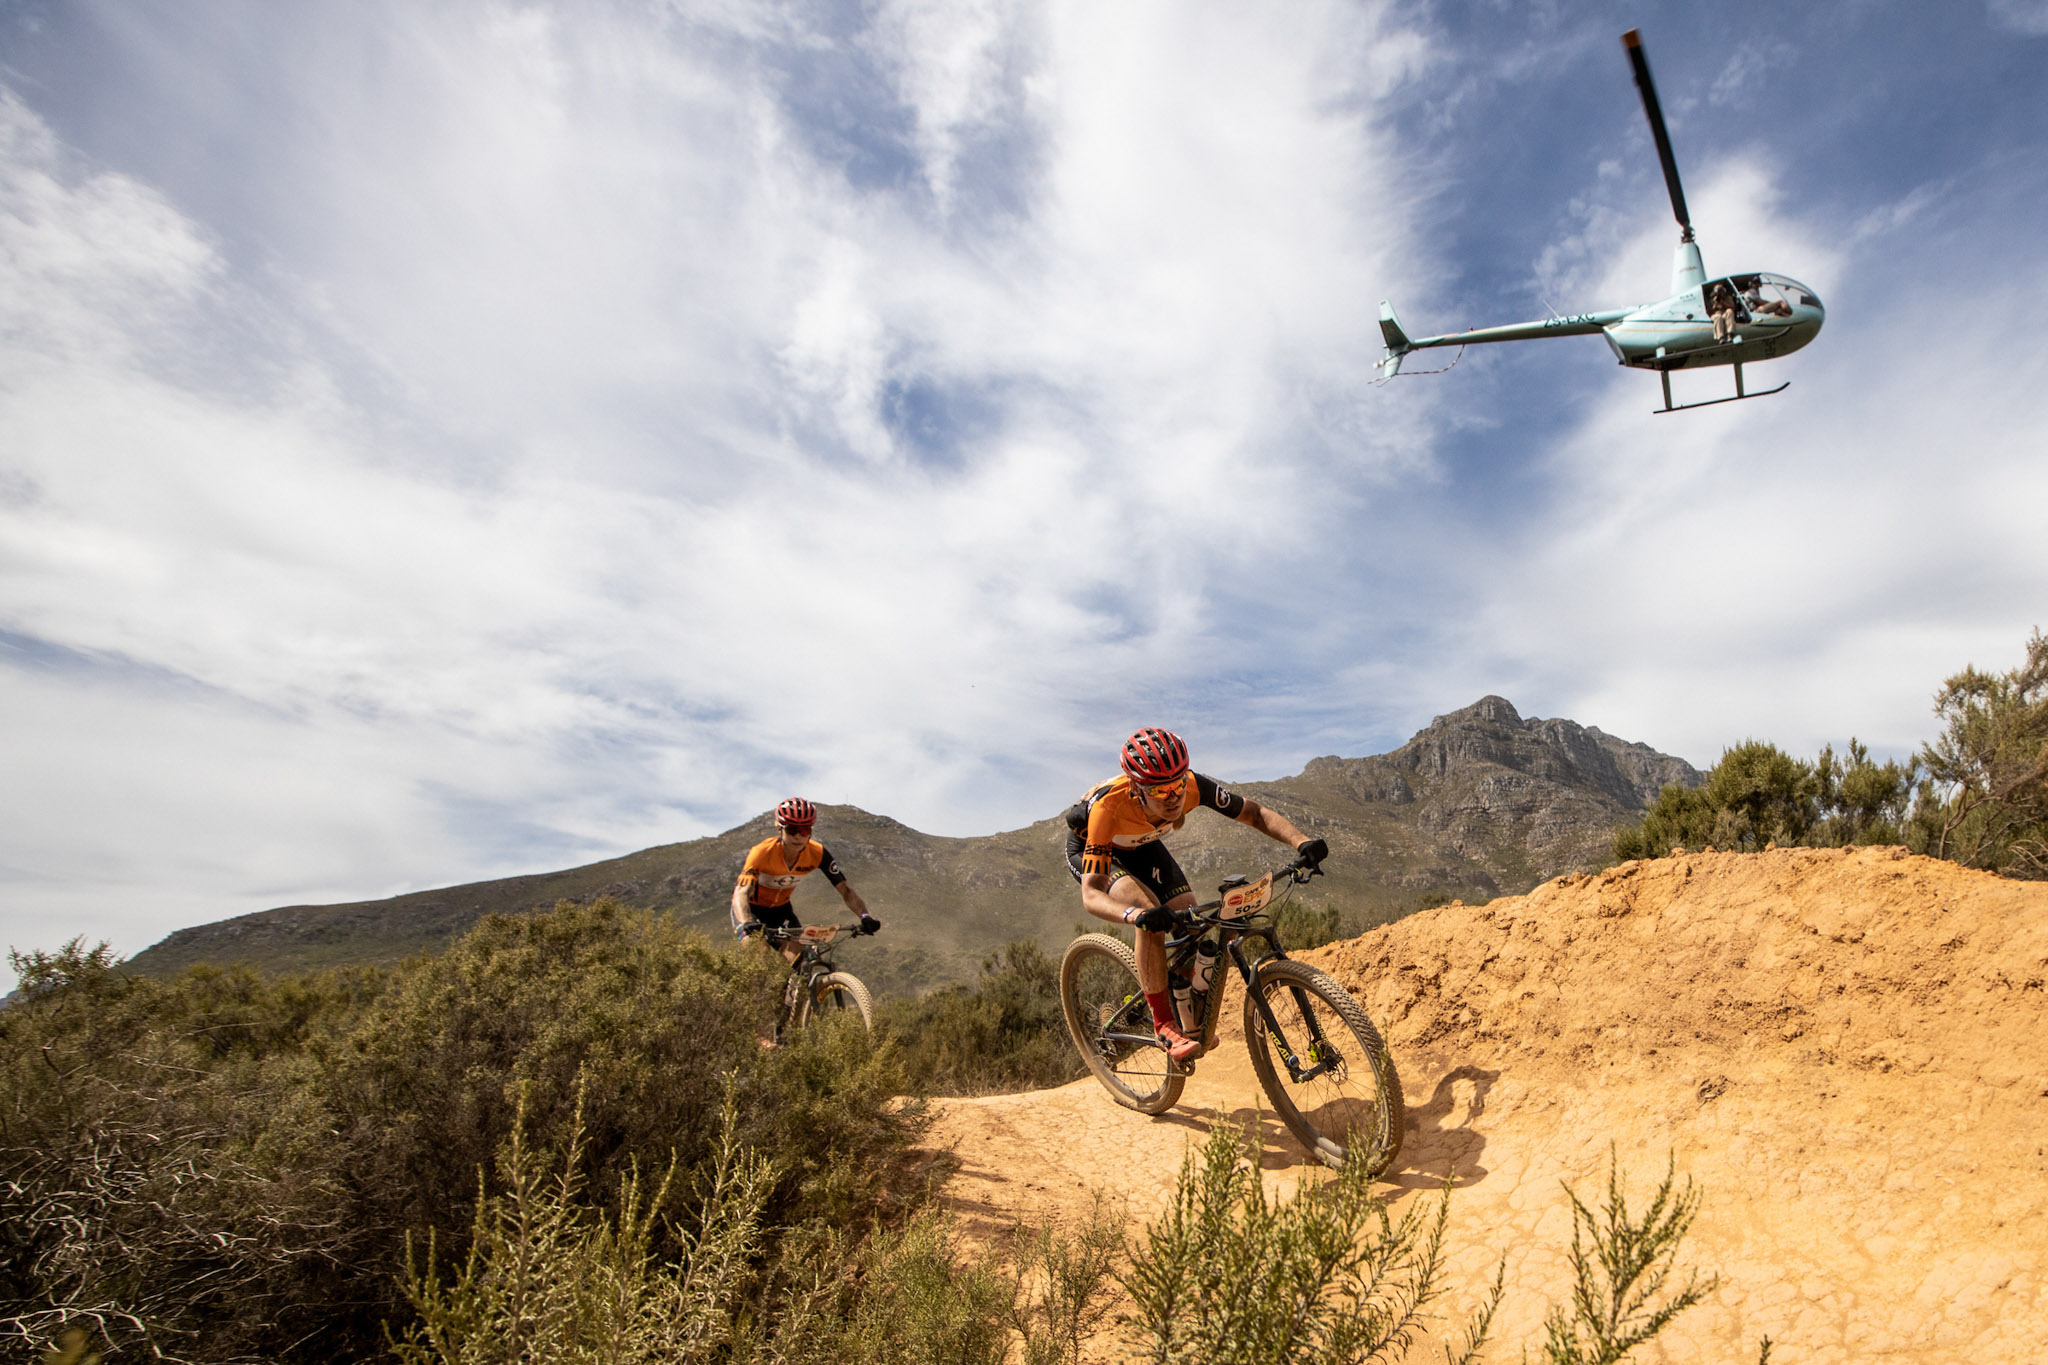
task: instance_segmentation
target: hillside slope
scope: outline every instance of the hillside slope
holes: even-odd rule
[[[1405,1199],[1453,1177],[1453,1268],[1467,1296],[1506,1251],[1509,1289],[1493,1359],[1540,1341],[1542,1310],[1566,1290],[1570,1219],[1559,1182],[1595,1196],[1612,1146],[1638,1194],[1646,1194],[1670,1153],[1707,1195],[1686,1259],[1722,1275],[1722,1287],[1641,1360],[1753,1361],[1758,1337],[1770,1334],[1782,1362],[2037,1362],[2048,1330],[2048,885],[2012,882],[1890,849],[1678,856],[1550,882],[1527,895],[1426,911],[1307,956],[1346,981],[1386,1030],[1404,1079],[1411,1129],[1387,1193]],[[1182,1108],[1155,1121],[1115,1108],[1090,1080],[1044,1094],[946,1102],[940,1133],[967,1161],[948,1189],[958,1207],[990,1224],[1079,1207],[1091,1182],[1129,1192],[1139,1217],[1160,1205],[1186,1142],[1221,1113],[1245,1120],[1261,1096],[1235,1040],[1203,1062]],[[1301,1176],[1300,1153],[1269,1119],[1264,1126],[1271,1180]]]
[[[1502,698],[1489,697],[1435,720],[1400,749],[1382,756],[1313,759],[1298,776],[1243,787],[1331,844],[1330,875],[1303,901],[1338,904],[1360,924],[1387,920],[1413,909],[1425,895],[1485,897],[1605,860],[1614,830],[1638,815],[1667,783],[1698,784],[1701,775],[1683,761],[1563,719],[1524,719]],[[131,970],[166,974],[197,962],[247,961],[274,970],[392,961],[447,943],[482,916],[608,896],[723,933],[732,885],[746,849],[772,832],[768,813],[717,836],[653,848],[582,867],[339,905],[283,907],[180,930],[128,961]],[[1056,816],[1018,830],[977,838],[936,837],[852,806],[826,805],[818,832],[885,923],[885,934],[850,950],[845,964],[884,993],[971,979],[984,955],[1019,937],[1062,945],[1082,914],[1062,854],[1065,829]],[[1170,842],[1199,887],[1219,873],[1260,867],[1275,851],[1260,835],[1209,814],[1196,814]],[[798,913],[813,921],[839,910],[837,897],[815,877],[797,892]]]

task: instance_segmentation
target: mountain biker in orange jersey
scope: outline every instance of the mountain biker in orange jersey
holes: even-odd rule
[[[1149,727],[1132,734],[1123,747],[1120,775],[1098,784],[1066,812],[1068,866],[1080,885],[1084,910],[1100,919],[1136,926],[1136,967],[1159,1037],[1173,1060],[1180,1062],[1199,1050],[1199,1041],[1186,1037],[1175,1023],[1166,967],[1165,932],[1173,926],[1170,911],[1190,907],[1196,899],[1181,869],[1160,840],[1165,833],[1180,828],[1191,808],[1205,806],[1290,846],[1313,865],[1329,856],[1325,840],[1307,838],[1286,818],[1192,770],[1184,742],[1170,731]]]
[[[822,871],[850,910],[860,918],[859,934],[874,935],[881,926],[852,887],[825,846],[811,837],[817,816],[816,805],[802,798],[789,798],[778,805],[775,812],[778,835],[751,847],[735,885],[730,912],[736,935],[742,940],[767,928],[801,928],[789,903],[796,884],[812,871]],[[792,966],[802,951],[792,942],[785,941],[780,951]]]

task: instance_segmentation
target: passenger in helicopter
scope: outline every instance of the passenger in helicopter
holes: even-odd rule
[[[1709,299],[1709,315],[1713,325],[1714,339],[1717,343],[1727,341],[1732,337],[1736,323],[1736,302],[1734,293],[1726,281],[1719,281],[1713,286]]]
[[[1772,288],[1767,292],[1763,276],[1753,277],[1742,293],[1743,303],[1751,314],[1758,317],[1789,317],[1792,312],[1791,306],[1783,299],[1779,290]]]

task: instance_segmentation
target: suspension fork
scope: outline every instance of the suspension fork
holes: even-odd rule
[[[825,973],[813,949],[807,948],[792,967],[786,986],[786,1027],[794,1030],[801,1029],[808,1024],[815,995],[816,982]]]
[[[1294,1082],[1299,1084],[1332,1070],[1339,1059],[1322,1032],[1316,1012],[1309,1007],[1306,995],[1299,987],[1288,987],[1296,997],[1298,1010],[1307,1027],[1310,1037],[1309,1056],[1321,1059],[1306,1067],[1303,1066],[1262,993],[1255,988],[1253,967],[1242,948],[1240,939],[1231,939],[1226,947],[1244,980],[1247,993]],[[1275,951],[1271,956],[1285,958],[1274,944]]]

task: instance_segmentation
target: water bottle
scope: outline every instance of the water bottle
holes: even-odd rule
[[[1205,940],[1198,943],[1189,984],[1188,1017],[1190,1029],[1199,1029],[1205,1016],[1208,991],[1213,987],[1217,960],[1221,952],[1220,946],[1213,941]]]
[[[1175,975],[1170,978],[1171,993],[1176,1016],[1184,1033],[1196,1026],[1191,993],[1191,982],[1189,977],[1182,975]]]

